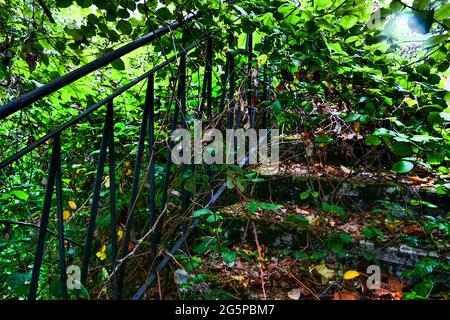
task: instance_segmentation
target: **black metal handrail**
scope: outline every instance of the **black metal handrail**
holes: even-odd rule
[[[107,166],[109,171],[112,257],[112,291],[114,300],[121,298],[126,259],[129,253],[128,247],[133,227],[133,210],[137,197],[146,138],[148,140],[150,159],[148,177],[150,185],[149,224],[151,228],[156,228],[151,237],[151,256],[156,259],[156,247],[161,237],[161,228],[162,222],[157,220],[155,197],[155,169],[154,148],[155,144],[154,127],[154,76],[160,69],[179,60],[177,100],[172,120],[171,131],[175,130],[180,114],[182,127],[186,127],[186,59],[188,52],[207,41],[207,50],[201,109],[206,101],[206,110],[207,120],[212,120],[212,76],[213,52],[212,33],[208,32],[193,43],[155,67],[138,77],[71,119],[9,157],[0,162],[0,170],[11,164],[46,142],[52,140],[53,146],[47,182],[29,293],[29,299],[36,299],[38,284],[44,253],[52,199],[55,191],[56,197],[61,289],[62,299],[68,299],[66,282],[67,278],[64,229],[61,157],[61,133],[105,105],[107,107],[92,199],[92,205],[83,255],[81,274],[81,283],[86,286],[98,210],[103,174]],[[146,79],[148,80],[132,186],[130,203],[123,242],[120,263],[118,257],[115,185],[114,116],[114,99]],[[125,55],[178,28],[201,15],[197,13],[192,13],[181,19],[144,36],[44,86],[32,91],[0,108],[0,121],[39,100]],[[239,126],[240,119],[234,98],[236,84],[234,56],[227,54],[226,70],[219,111],[224,111],[226,96],[229,101],[227,117],[229,127]],[[186,227],[182,235],[170,250],[171,254],[166,256],[157,266],[153,267],[146,282],[132,298],[140,298],[154,281],[155,273],[161,271],[198,223],[195,219],[192,224]],[[171,170],[171,160],[169,151],[162,193],[161,212],[166,208]],[[252,81],[248,81],[247,107],[249,107],[250,125],[254,122],[254,110],[252,106]],[[182,193],[182,211],[186,213],[191,205],[189,192],[183,188]],[[251,71],[252,35],[248,34],[246,47],[249,57],[248,67]],[[226,184],[216,192],[207,206],[212,206],[226,188]],[[232,45],[235,39],[231,32],[229,41]],[[227,93],[227,82],[230,86]],[[172,141],[169,148],[173,147]]]
[[[177,21],[171,23],[153,32],[147,34],[115,50],[110,52],[95,60],[41,87],[36,89],[9,103],[1,107],[0,108],[0,120],[2,120],[13,113],[22,109],[50,94],[103,67],[109,64],[115,60],[137,49],[170,32],[177,29],[184,24],[198,17],[200,13],[196,12],[197,13],[192,13]]]
[[[151,75],[159,71],[171,63],[175,62],[179,57],[195,48],[206,40],[210,36],[207,34],[180,52],[176,53],[173,57],[169,58],[149,71],[138,77],[122,87],[116,90],[111,94],[71,119],[60,126],[54,129],[41,138],[35,141],[8,158],[0,162],[0,170],[21,158],[28,153],[58,135],[62,132],[85,118],[101,107],[114,99],[149,77]],[[19,107],[19,110],[29,105],[21,105],[14,103],[20,98],[5,106],[5,107],[13,103]],[[36,91],[44,87],[34,90]],[[0,111],[4,108],[0,107]],[[0,121],[3,120],[0,116]],[[54,83],[50,83],[49,86],[53,84]]]

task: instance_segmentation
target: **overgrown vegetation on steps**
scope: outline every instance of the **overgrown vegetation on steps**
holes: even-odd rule
[[[177,289],[183,298],[198,299],[208,298],[273,299],[397,299],[408,298],[412,299],[445,298],[449,290],[448,273],[450,269],[450,256],[446,245],[449,233],[446,216],[417,218],[411,210],[381,200],[371,212],[347,212],[340,206],[323,203],[320,209],[299,205],[299,201],[290,201],[280,205],[250,200],[216,210],[199,210],[193,214],[202,219],[199,233],[191,248],[179,254],[175,280],[178,285]],[[374,289],[367,288],[368,266],[378,265],[382,273],[382,286]],[[168,296],[174,298],[169,290]]]
[[[284,179],[260,176],[258,168],[229,165],[199,166],[180,175],[181,169],[173,165],[167,207],[158,209],[165,215],[162,241],[157,253],[160,260],[194,216],[202,222],[167,270],[149,298],[170,298],[391,299],[447,299],[450,243],[449,197],[450,119],[449,65],[450,55],[450,6],[447,0],[314,1],[306,0],[241,0],[224,2],[217,0],[174,1],[94,0],[0,0],[0,102],[1,106],[130,41],[197,10],[204,13],[181,33],[173,32],[54,93],[29,108],[0,121],[0,162],[28,145],[166,59],[207,32],[212,32],[214,49],[212,94],[213,116],[218,125],[226,122],[221,105],[248,105],[246,85],[250,76],[255,89],[251,104],[257,112],[256,127],[264,127],[262,114],[270,113],[269,125],[279,128],[287,141],[297,140],[297,146],[288,151],[280,166]],[[51,146],[46,144],[0,172],[0,299],[22,299],[27,297],[45,193]],[[110,222],[108,189],[113,182],[117,186],[118,242],[124,241],[145,92],[144,86],[137,86],[115,100],[116,182],[104,174],[88,287],[69,291],[71,299],[111,299],[112,236],[108,233]],[[101,110],[63,133],[62,142],[65,244],[68,264],[81,265],[99,149],[106,111]],[[155,78],[156,190],[162,190],[167,166],[169,132],[176,102],[178,74],[172,67],[160,71]],[[132,232],[130,249],[139,248],[127,265],[125,296],[131,296],[144,281],[153,262],[149,261],[150,244],[142,239],[148,229],[148,180],[143,182],[135,205],[135,224],[143,227]],[[39,284],[38,299],[60,299],[56,210],[52,209],[46,250]],[[201,47],[188,53],[187,127],[192,127],[202,113],[206,51]],[[227,56],[236,59],[237,90],[223,97]],[[367,289],[368,266],[382,264],[382,287],[374,290]],[[212,193],[224,180],[229,188],[219,207],[204,209]],[[387,249],[394,250],[407,265],[399,271],[382,259]],[[193,193],[191,211],[182,214],[180,196],[185,189]],[[247,35],[253,32],[251,70],[244,71],[249,62],[245,48]],[[357,197],[348,179],[362,176],[357,207],[351,207]],[[383,187],[394,182],[403,189],[383,196]],[[249,115],[243,113],[243,127],[248,127]],[[162,203],[162,192],[156,192],[156,203]],[[367,187],[377,180],[377,192]],[[235,33],[236,41],[229,43],[228,35]],[[147,165],[151,156],[146,152],[143,162]],[[211,177],[219,178],[217,184],[211,184]],[[332,177],[327,186],[320,181]],[[145,178],[147,166],[139,173]]]

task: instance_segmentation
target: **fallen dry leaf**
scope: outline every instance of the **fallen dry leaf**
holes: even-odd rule
[[[421,183],[427,183],[428,181],[429,180],[425,179],[415,176],[410,176],[407,178],[414,182]]]
[[[406,286],[405,284],[392,277],[390,277],[387,282],[387,286],[390,290],[398,292],[403,290]]]
[[[289,258],[286,258],[280,261],[280,265],[284,267],[286,267],[292,265],[295,261],[291,258],[287,257]]]
[[[334,168],[330,166],[326,166],[325,169],[329,174],[333,175],[337,174],[337,170]]]
[[[385,219],[384,222],[385,225],[388,230],[392,233],[396,233],[399,227],[401,226],[402,222],[402,221],[396,219],[392,221],[393,220]]]
[[[299,208],[295,208],[295,212],[296,214],[305,215],[309,215],[310,213],[309,211]]]
[[[69,206],[72,210],[76,210],[77,208],[77,206],[75,202],[73,201],[68,201]]]
[[[281,278],[281,274],[279,272],[275,272],[271,275],[272,279],[276,280],[280,280]]]
[[[343,276],[344,280],[350,280],[355,278],[359,276],[361,274],[358,271],[354,270],[349,270],[345,272]]]
[[[338,292],[335,292],[332,299],[335,300],[358,300],[358,295],[354,292],[344,289]]]
[[[247,277],[243,275],[235,275],[237,276],[232,276],[232,279],[236,281],[240,284],[245,287],[248,287],[249,283],[249,281]]]
[[[295,288],[297,289],[293,289],[288,292],[288,297],[293,300],[299,300],[301,296],[301,289],[299,288]]]
[[[403,232],[407,234],[422,233],[423,233],[423,228],[419,225],[412,225],[403,229]]]
[[[329,269],[324,263],[312,267],[310,271],[315,271],[319,276],[320,274],[321,280],[323,285],[328,283],[328,281],[332,279],[336,276],[336,272],[332,269]]]
[[[345,174],[349,174],[353,171],[352,170],[346,167],[341,165],[340,168]]]
[[[349,222],[337,227],[339,228],[338,229],[350,234],[359,234],[360,232],[361,227],[355,222]]]
[[[383,296],[390,295],[391,295],[391,291],[383,288],[379,288],[379,289],[372,290],[373,295],[379,298]]]

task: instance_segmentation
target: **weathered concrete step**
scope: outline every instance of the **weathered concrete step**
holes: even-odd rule
[[[339,205],[350,211],[355,212],[373,210],[376,200],[385,200],[414,210],[429,214],[444,213],[450,211],[450,203],[448,195],[440,195],[431,188],[418,188],[403,184],[390,181],[382,181],[374,179],[366,179],[354,178],[344,179],[340,177],[326,176],[291,175],[287,174],[275,174],[277,175],[261,176],[266,180],[256,184],[252,198],[275,201],[276,202],[294,200],[300,200],[300,193],[310,190],[310,185],[316,191],[318,191],[322,201]],[[426,206],[413,207],[409,202],[414,199],[428,202],[437,205],[437,208],[429,208]],[[310,196],[309,203],[314,204]]]
[[[402,244],[402,245],[383,247],[378,246],[374,243],[366,240],[361,240],[358,244],[357,252],[369,252],[377,259],[389,263],[398,264],[407,267],[411,267],[422,258],[427,257],[431,258],[440,259],[440,255],[436,251],[430,250],[425,250],[418,248],[413,248],[407,245]],[[450,263],[450,254],[444,257],[447,263]]]
[[[360,164],[370,164],[380,169],[390,165],[387,151],[382,149],[376,151],[372,150],[372,147],[360,141],[342,141],[338,144],[332,143],[321,149],[313,148],[313,154],[312,158],[316,161],[325,160],[326,164],[339,165],[353,165],[360,160],[363,162]],[[282,162],[287,161],[291,161],[297,163],[305,163],[307,159],[306,155],[307,149],[302,139],[295,136],[289,136],[281,139],[279,146],[279,157]]]
[[[307,247],[309,252],[325,250],[322,242],[311,236],[311,232],[308,236],[308,228],[301,227],[297,227],[291,223],[268,218],[249,218],[242,215],[235,209],[235,214],[228,212],[221,213],[224,217],[222,223],[222,227],[224,231],[224,237],[232,243],[243,243],[255,246],[255,238],[252,223],[254,223],[257,231],[258,241],[261,246],[277,249],[287,249],[298,250]],[[394,243],[391,241],[385,242],[374,242],[356,237],[346,250],[355,258],[362,257],[368,252],[372,258],[380,263],[383,268],[393,274],[399,275],[405,270],[414,266],[421,258],[428,257],[443,260],[450,264],[450,254],[439,254],[431,248],[414,248],[400,242]],[[335,231],[343,230],[337,226]],[[322,238],[327,236],[321,234]]]

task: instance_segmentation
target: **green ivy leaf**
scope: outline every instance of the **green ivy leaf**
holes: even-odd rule
[[[250,213],[254,213],[258,210],[259,206],[257,202],[253,201],[250,201],[247,205],[247,209]]]
[[[87,8],[91,6],[93,4],[93,0],[76,0],[76,2],[79,6],[83,8]]]
[[[111,64],[114,69],[119,70],[125,70],[125,65],[122,59],[119,58],[119,59],[114,60]]]
[[[392,150],[393,153],[398,156],[405,157],[411,155],[412,152],[410,144],[405,142],[398,142],[393,145]]]
[[[222,251],[221,255],[225,263],[229,266],[235,265],[234,264],[237,257],[236,253],[232,251],[227,248],[226,248]]]
[[[379,138],[373,135],[367,135],[365,139],[366,144],[371,144],[369,145],[377,146],[381,144],[382,142],[383,141]]]
[[[413,7],[419,10],[425,10],[429,5],[431,1],[432,0],[415,0],[413,3]]]
[[[123,34],[129,35],[132,33],[133,29],[130,23],[126,20],[120,20],[117,25],[117,29]]]
[[[439,9],[435,11],[434,18],[437,20],[443,20],[448,18],[449,16],[450,18],[450,3],[445,3],[447,4],[442,5]]]
[[[212,214],[212,211],[210,209],[206,208],[198,210],[193,213],[193,217],[196,218],[200,217],[205,215]]]
[[[302,200],[306,200],[310,195],[310,191],[304,191],[306,192],[302,192],[300,195],[300,199]]]
[[[331,6],[333,2],[328,0],[315,0],[314,3],[315,6],[319,9],[327,8],[327,7]]]
[[[56,6],[60,8],[66,8],[70,6],[71,4],[72,6],[73,0],[56,0]]]
[[[340,19],[341,25],[345,30],[352,28],[358,21],[358,17],[357,17],[353,15],[348,15],[344,16]]]
[[[424,45],[426,48],[431,47],[433,47],[445,41],[449,38],[449,35],[447,34],[443,35],[439,35],[433,36],[429,38],[425,41]]]
[[[414,167],[414,164],[411,162],[403,160],[401,160],[393,165],[392,170],[398,173],[407,173],[411,171]]]
[[[306,218],[302,216],[296,215],[291,215],[286,218],[287,223],[288,222],[289,222],[297,224],[302,227],[305,227],[309,226],[309,220]]]
[[[309,259],[309,255],[307,253],[300,251],[297,250],[293,252],[293,257],[298,260],[307,260]]]
[[[19,190],[14,190],[9,193],[15,196],[21,200],[25,200],[24,201],[28,200],[29,196],[26,192]]]
[[[384,235],[382,231],[377,228],[373,227],[365,227],[362,231],[362,232],[366,237],[367,239],[371,240],[378,237],[384,238]]]
[[[272,110],[276,112],[276,113],[280,113],[282,110],[282,105],[280,101],[280,99],[279,101],[278,99],[273,102],[271,106]]]
[[[413,199],[409,202],[414,206],[418,206],[423,205],[429,208],[434,209],[438,208],[439,207],[429,202],[425,201],[417,200]]]
[[[422,75],[426,77],[428,77],[430,74],[431,69],[429,65],[425,63],[424,64],[418,65],[416,68],[416,72],[417,72]]]
[[[361,115],[359,114],[353,114],[349,116],[345,119],[348,122],[353,122],[359,119],[360,119]]]

